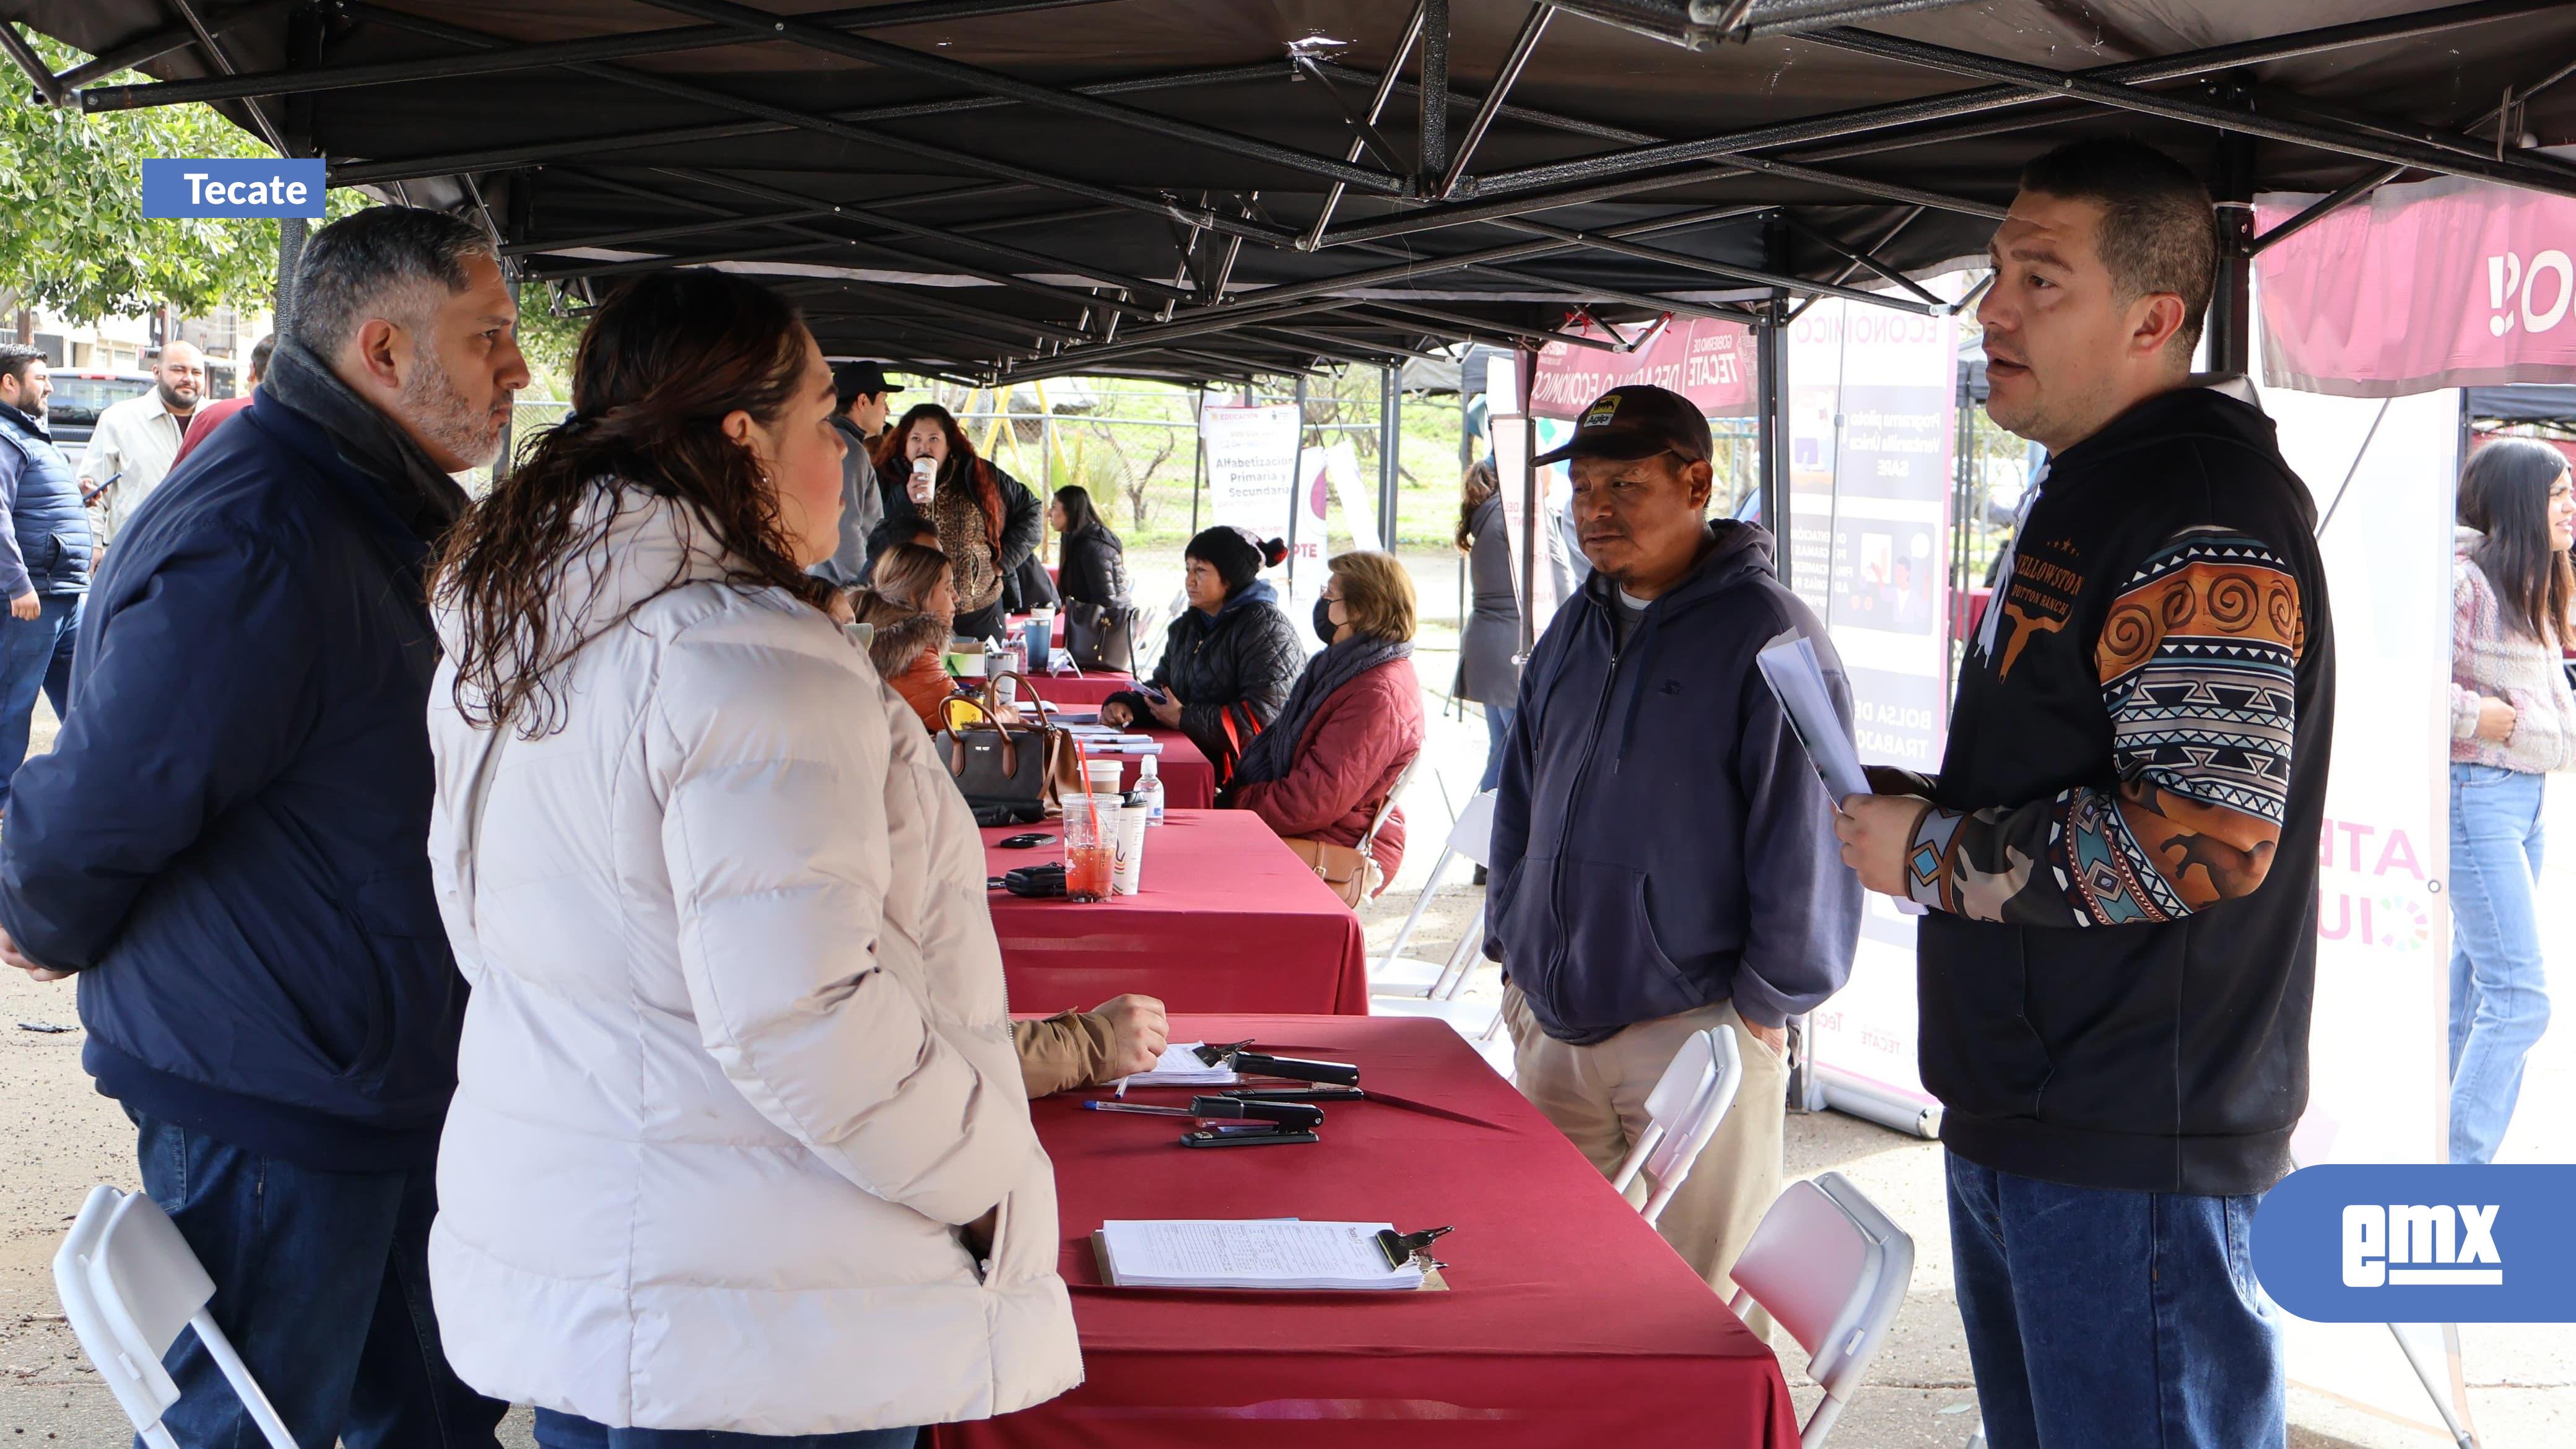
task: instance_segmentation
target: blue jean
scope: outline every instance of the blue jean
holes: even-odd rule
[[[2451,881],[2455,947],[2451,963],[2449,1058],[2452,1076],[2449,1136],[2450,1162],[2479,1165],[2493,1160],[2515,1110],[2527,1054],[2541,1037],[2550,1018],[2544,959],[2535,903],[2535,884],[2542,868],[2545,776],[2468,763],[2451,765],[2450,816]]]
[[[67,716],[70,669],[85,596],[80,594],[43,595],[38,619],[25,621],[0,611],[0,809],[6,809],[9,782],[28,751],[34,703],[40,691],[48,698],[58,719]]]
[[[2196,1196],[2069,1187],[1987,1169],[1950,1154],[1947,1159],[1954,1276],[1989,1446],[1996,1449],[2273,1449],[2286,1443],[2285,1379],[2277,1321],[2253,1276],[2249,1234],[2258,1198]]]
[[[1517,707],[1489,703],[1483,706],[1489,737],[1489,753],[1478,787],[1480,793],[1498,787],[1507,741],[1517,713]]]
[[[717,1430],[684,1431],[608,1427],[586,1418],[541,1408],[535,1413],[534,1438],[541,1449],[913,1449],[921,1432],[916,1428],[899,1428],[831,1434],[772,1436]]]
[[[210,1308],[302,1449],[494,1449],[505,1404],[474,1394],[447,1366],[433,1315],[427,1261],[427,1238],[436,1207],[432,1170],[328,1173],[262,1157],[159,1119],[137,1116],[143,1187],[173,1220],[217,1286]],[[183,1394],[164,1420],[179,1443],[191,1449],[264,1449],[265,1441],[193,1333],[183,1333],[166,1361]]]

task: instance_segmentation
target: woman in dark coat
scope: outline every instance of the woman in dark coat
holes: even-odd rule
[[[1230,777],[1245,748],[1277,717],[1304,665],[1305,653],[1270,584],[1256,578],[1261,569],[1286,559],[1286,546],[1278,540],[1259,541],[1246,529],[1222,526],[1202,531],[1187,545],[1185,589],[1191,607],[1168,627],[1163,655],[1148,683],[1159,699],[1137,691],[1119,691],[1102,704],[1100,720],[1116,729],[1149,722],[1181,730],[1210,759],[1221,787]]]
[[[931,523],[953,565],[957,612],[954,629],[962,637],[1000,638],[1010,606],[1011,580],[1043,542],[1042,512],[1033,492],[978,455],[950,412],[934,403],[914,406],[879,441],[875,458],[887,514],[869,544],[872,558],[918,519]],[[915,498],[914,468],[922,458],[932,462],[935,480],[926,499]]]
[[[1501,497],[1493,467],[1480,461],[1464,475],[1457,547],[1468,555],[1472,606],[1462,631],[1456,698],[1482,705],[1489,733],[1489,753],[1478,791],[1495,789],[1518,699],[1520,668],[1515,661],[1519,646],[1520,616]]]
[[[1104,609],[1121,608],[1129,604],[1129,585],[1120,538],[1100,520],[1087,490],[1077,485],[1058,489],[1050,506],[1049,521],[1062,538],[1057,590],[1066,603],[1088,603]]]

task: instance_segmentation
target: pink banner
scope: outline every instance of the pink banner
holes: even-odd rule
[[[2257,255],[2266,384],[2346,396],[2387,397],[2446,387],[2522,382],[2576,382],[2576,260],[2576,201],[2483,182],[2448,180],[2385,187]],[[2258,232],[2278,225],[2316,198],[2285,195],[2257,199]]]
[[[1752,414],[1756,356],[1752,335],[1745,325],[1704,319],[1673,320],[1644,351],[1622,353],[1561,342],[1551,343],[1539,353],[1530,410],[1536,417],[1572,419],[1600,394],[1620,385],[1651,384],[1682,394],[1709,416],[1748,416]],[[1606,338],[1586,322],[1582,331]]]

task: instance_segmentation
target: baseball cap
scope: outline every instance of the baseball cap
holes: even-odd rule
[[[880,365],[871,361],[841,363],[832,370],[838,401],[844,408],[859,396],[897,393],[903,389],[890,386]]]
[[[1575,457],[1629,462],[1669,451],[1691,462],[1711,459],[1711,434],[1706,420],[1695,405],[1677,393],[1651,385],[1630,385],[1612,388],[1588,405],[1578,417],[1575,434],[1567,443],[1532,460],[1542,466]]]

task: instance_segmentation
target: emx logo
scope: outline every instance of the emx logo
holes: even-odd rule
[[[2433,1286],[2501,1286],[2505,1278],[2493,1234],[2501,1204],[2351,1204],[2343,1208],[2343,1284],[2351,1288],[2418,1285]]]
[[[2258,1278],[2280,1307],[2304,1319],[2336,1322],[2576,1322],[2576,1237],[2563,1230],[2576,1215],[2576,1166],[2355,1166],[2312,1167],[2292,1174],[2266,1196],[2254,1221],[2253,1252]]]

